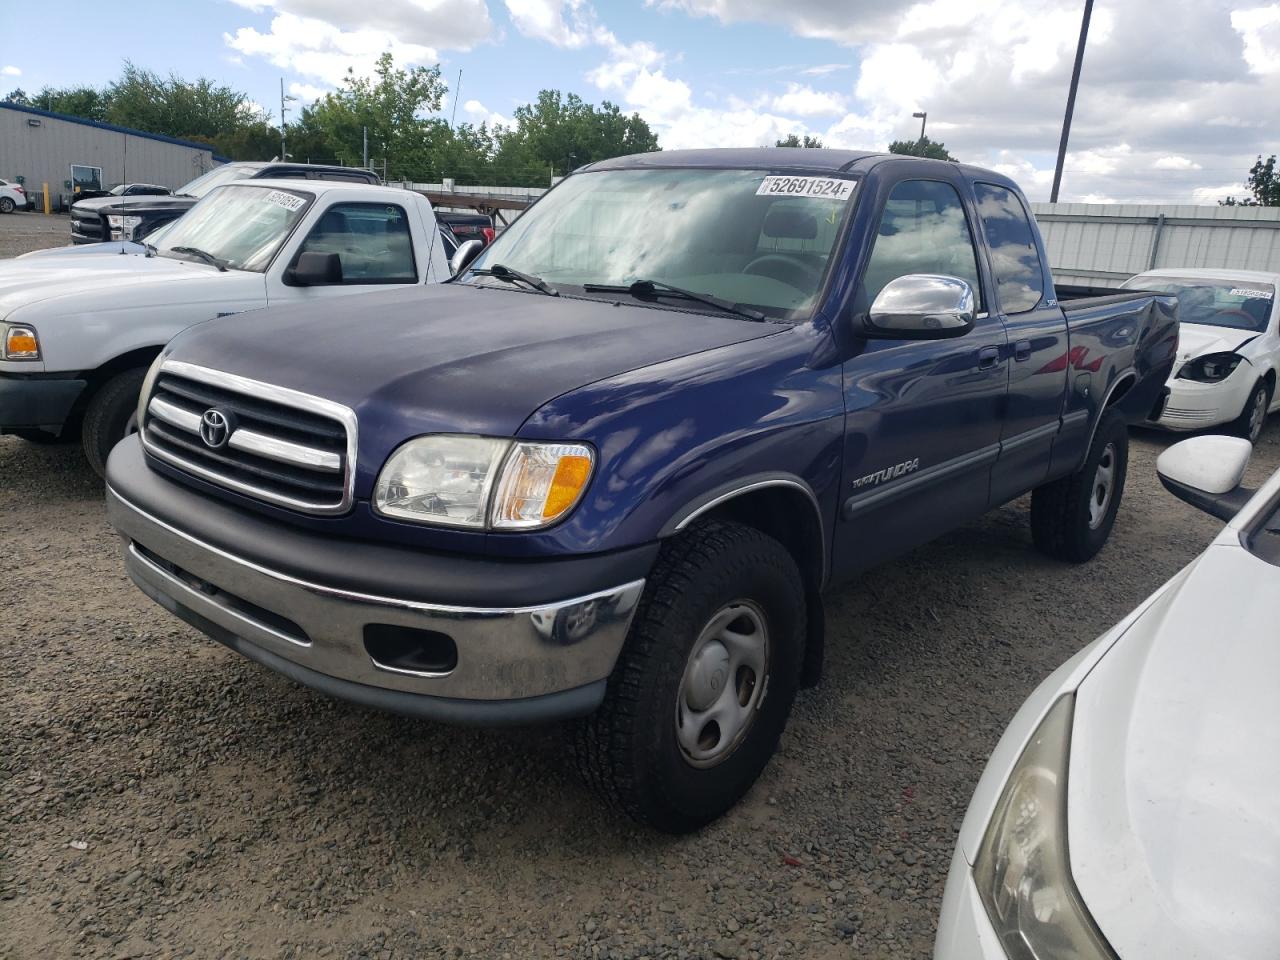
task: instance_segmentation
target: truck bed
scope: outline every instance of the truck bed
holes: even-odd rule
[[[1112,287],[1071,285],[1055,285],[1055,293],[1059,304],[1066,314],[1077,313],[1091,308],[1131,301],[1138,301],[1151,298],[1152,294],[1144,291]]]

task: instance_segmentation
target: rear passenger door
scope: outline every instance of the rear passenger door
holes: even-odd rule
[[[1007,383],[1006,339],[1001,321],[987,311],[988,288],[977,249],[971,205],[962,198],[962,180],[904,179],[888,190],[868,261],[855,296],[855,315],[865,312],[888,281],[910,274],[941,274],[966,280],[974,290],[979,313],[973,330],[958,338],[935,340],[871,340],[843,366],[846,419],[843,493],[835,549],[835,571],[845,576],[926,541],[987,509],[992,468],[997,458]]]
[[[1022,198],[1006,186],[976,181],[974,188],[979,220],[986,239],[995,291],[991,309],[1002,319],[1009,341],[1009,391],[1001,439],[1001,451],[992,478],[991,505],[999,505],[1036,487],[1046,479],[1051,460],[1052,445],[1058,432],[1071,360],[1068,351],[1068,337],[1065,316],[1057,304],[1033,226]]]

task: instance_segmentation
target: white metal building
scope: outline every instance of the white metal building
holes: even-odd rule
[[[181,140],[7,102],[0,102],[0,178],[15,181],[21,178],[29,193],[36,194],[48,183],[55,208],[74,198],[75,188],[99,189],[123,182],[144,182],[176,188],[227,159],[214,154],[210,145]]]

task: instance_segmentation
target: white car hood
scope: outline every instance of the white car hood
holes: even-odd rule
[[[1153,606],[1100,661],[1078,689],[1068,780],[1068,846],[1072,875],[1090,912],[1122,960],[1276,960],[1280,946],[1280,658],[1280,570],[1247,553],[1229,530],[1202,556],[1169,603]]]
[[[1200,324],[1184,323],[1179,324],[1179,340],[1177,356],[1179,363],[1213,353],[1236,351],[1245,342],[1259,336],[1257,332]]]
[[[148,285],[209,279],[218,272],[213,266],[158,256],[148,258],[128,255],[92,256],[70,254],[0,261],[0,320],[15,309],[42,301],[88,293],[101,298],[118,289]],[[221,276],[228,277],[241,272],[229,271]]]

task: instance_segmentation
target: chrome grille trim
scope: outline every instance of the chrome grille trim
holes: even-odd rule
[[[200,426],[200,417],[176,406],[159,397],[153,397],[148,404],[148,412],[156,418],[177,428],[185,430],[194,434],[198,434]]]
[[[342,495],[338,502],[317,503],[290,496],[224,475],[149,442],[145,423],[140,425],[141,442],[148,454],[198,478],[270,504],[317,515],[333,515],[348,512],[353,504],[357,440],[357,421],[354,411],[341,404],[294,390],[182,361],[169,359],[162,362],[156,385],[166,373],[244,395],[248,399],[260,399],[332,420],[345,430],[345,453],[343,457],[248,430],[239,430],[235,433],[249,433],[248,446],[235,445],[238,449],[279,462],[329,473],[342,473]],[[147,411],[159,421],[199,436],[199,417],[192,428],[188,419],[192,414],[154,396],[148,402]],[[271,446],[273,456],[254,446],[257,439],[264,441],[259,447]],[[168,416],[157,412],[154,406],[158,403]],[[317,462],[302,458],[314,455]]]
[[[280,462],[332,473],[340,473],[342,460],[339,455],[282,439],[268,436],[246,428],[238,428],[231,435],[228,441],[230,447]]]

